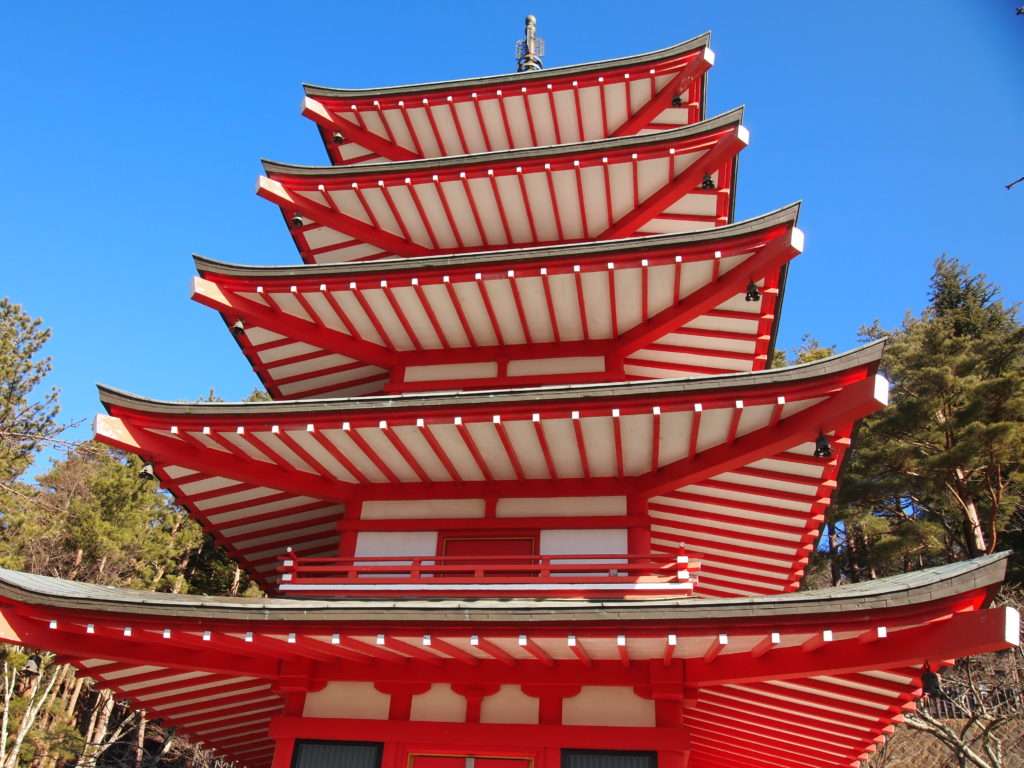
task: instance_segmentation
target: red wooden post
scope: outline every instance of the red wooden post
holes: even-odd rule
[[[291,768],[294,749],[295,739],[291,737],[283,737],[275,740],[275,746],[271,768]]]

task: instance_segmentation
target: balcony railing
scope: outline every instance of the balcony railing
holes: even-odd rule
[[[692,592],[698,564],[684,555],[561,554],[524,556],[364,556],[344,558],[305,558],[288,554],[281,558],[278,589],[291,595],[330,596],[365,596],[376,593],[382,596],[423,597],[491,596],[496,597],[584,597],[623,598],[674,595],[684,596]]]

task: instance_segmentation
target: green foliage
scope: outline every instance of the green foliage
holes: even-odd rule
[[[23,495],[9,496],[3,510],[5,526],[0,537],[0,566],[98,583],[163,591],[227,594],[251,591],[252,584],[189,516],[152,480],[141,476],[142,460],[90,441],[77,447],[63,460],[55,462],[34,487],[23,486]]]
[[[155,482],[140,477],[141,461],[94,443],[86,443],[74,449],[65,460],[57,462],[40,478],[31,496],[22,496],[21,503],[11,504],[4,510],[7,526],[0,543],[0,563],[8,567],[100,583],[169,590],[185,554],[202,545],[202,531],[159,490]]]
[[[39,355],[51,332],[44,328],[40,319],[31,317],[23,309],[6,298],[0,298],[0,483],[10,483],[19,477],[30,464],[34,455],[44,441],[58,432],[59,428],[55,421],[58,410],[58,391],[52,388],[40,397],[33,397],[52,368],[50,359]]]
[[[998,288],[953,258],[937,259],[927,307],[919,317],[907,317],[900,328],[886,332],[877,323],[861,331],[865,339],[889,337],[882,370],[892,383],[890,406],[862,423],[844,471],[840,491],[830,522],[843,532],[844,567],[849,578],[858,579],[991,552],[1002,545],[1001,537],[1021,510],[1024,479],[1024,330],[1017,318],[1017,308],[1000,301]]]
[[[835,346],[824,346],[817,338],[810,334],[804,334],[799,345],[795,348],[789,351],[778,349],[774,351],[771,367],[776,368],[814,362],[836,354]]]
[[[155,481],[141,474],[142,460],[93,442],[74,444],[56,440],[57,391],[41,392],[41,385],[50,368],[50,360],[39,355],[50,333],[10,301],[0,300],[0,566],[89,582],[150,590],[215,594],[259,594],[259,590]],[[98,754],[97,766],[134,765],[137,727],[160,738],[145,741],[147,750],[158,751],[168,737],[99,690],[45,653],[38,662],[42,674],[29,675],[29,655],[24,649],[6,648],[3,655],[3,676],[8,724],[5,767],[52,768]],[[209,762],[200,749],[175,739],[171,751],[161,751],[160,766],[201,766]],[[63,447],[68,451],[32,484],[19,479],[42,446]],[[256,389],[248,400],[266,399],[266,394]]]

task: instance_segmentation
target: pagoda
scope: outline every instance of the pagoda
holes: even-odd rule
[[[241,266],[196,256],[192,298],[216,310],[271,397],[268,402],[172,404],[101,387],[96,439],[142,457],[169,492],[269,595],[260,599],[142,593],[0,570],[0,639],[50,650],[123,698],[242,767],[263,768],[855,768],[868,758],[952,658],[1016,646],[1020,620],[1011,607],[989,607],[1006,569],[999,555],[860,584],[798,592],[858,420],[886,405],[888,384],[879,374],[880,342],[814,363],[770,370],[789,262],[804,249],[796,203],[747,221],[733,221],[738,155],[750,140],[740,110],[705,116],[706,75],[714,60],[707,34],[653,53],[547,70],[530,16],[514,74],[368,90],[306,86],[303,112],[319,129],[330,165],[311,167],[265,162],[257,193],[277,205],[304,263],[277,267]]]

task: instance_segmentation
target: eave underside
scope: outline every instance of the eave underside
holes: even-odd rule
[[[606,62],[500,76],[381,89],[349,90],[306,86],[303,114],[316,123],[331,162],[340,165],[387,160],[403,160],[492,151],[616,137],[682,126],[704,119],[705,77],[714,60],[705,36],[663,51]]]
[[[784,265],[800,251],[802,235],[795,227],[797,205],[762,217],[722,228],[717,238],[706,233],[640,238],[606,243],[442,258],[423,258],[320,267],[243,268],[196,258],[201,277],[193,283],[193,299],[218,311],[274,399],[350,396],[401,391],[483,388],[746,372],[767,367]]]
[[[104,390],[102,397],[111,415],[98,419],[97,438],[152,461],[163,482],[220,543],[269,590],[286,546],[303,556],[338,555],[339,529],[465,526],[467,521],[349,521],[345,505],[374,500],[575,498],[582,518],[533,516],[487,523],[494,526],[627,528],[649,529],[654,551],[670,551],[682,545],[702,560],[698,594],[780,593],[796,588],[824,515],[854,422],[885,402],[884,382],[873,376],[882,347],[874,345],[834,359],[792,369],[726,377],[588,387],[557,387],[532,390],[205,407],[154,403]],[[594,509],[608,498],[623,498],[625,515],[592,518],[585,512],[592,496]],[[815,438],[822,432],[830,437],[832,456],[814,458]]]
[[[1020,619],[1011,608],[982,609],[1005,573],[1004,554],[887,579],[768,600],[764,598],[583,604],[579,601],[464,601],[457,603],[214,598],[149,594],[0,571],[0,640],[51,650],[126,699],[228,757],[253,768],[269,765],[273,745],[267,729],[287,708],[281,685],[293,691],[298,681],[288,670],[301,667],[307,691],[333,680],[370,681],[387,691],[395,685],[508,683],[535,687],[570,678],[578,684],[631,686],[642,697],[672,694],[681,715],[679,738],[699,764],[847,766],[868,756],[919,696],[922,664],[1015,646]]]
[[[749,133],[740,123],[743,110],[735,110],[710,120],[680,129],[636,137],[415,161],[324,168],[264,162],[266,176],[260,178],[257,194],[278,205],[304,260],[310,263],[341,262],[530,246],[702,230],[730,222],[738,152],[748,143]]]

